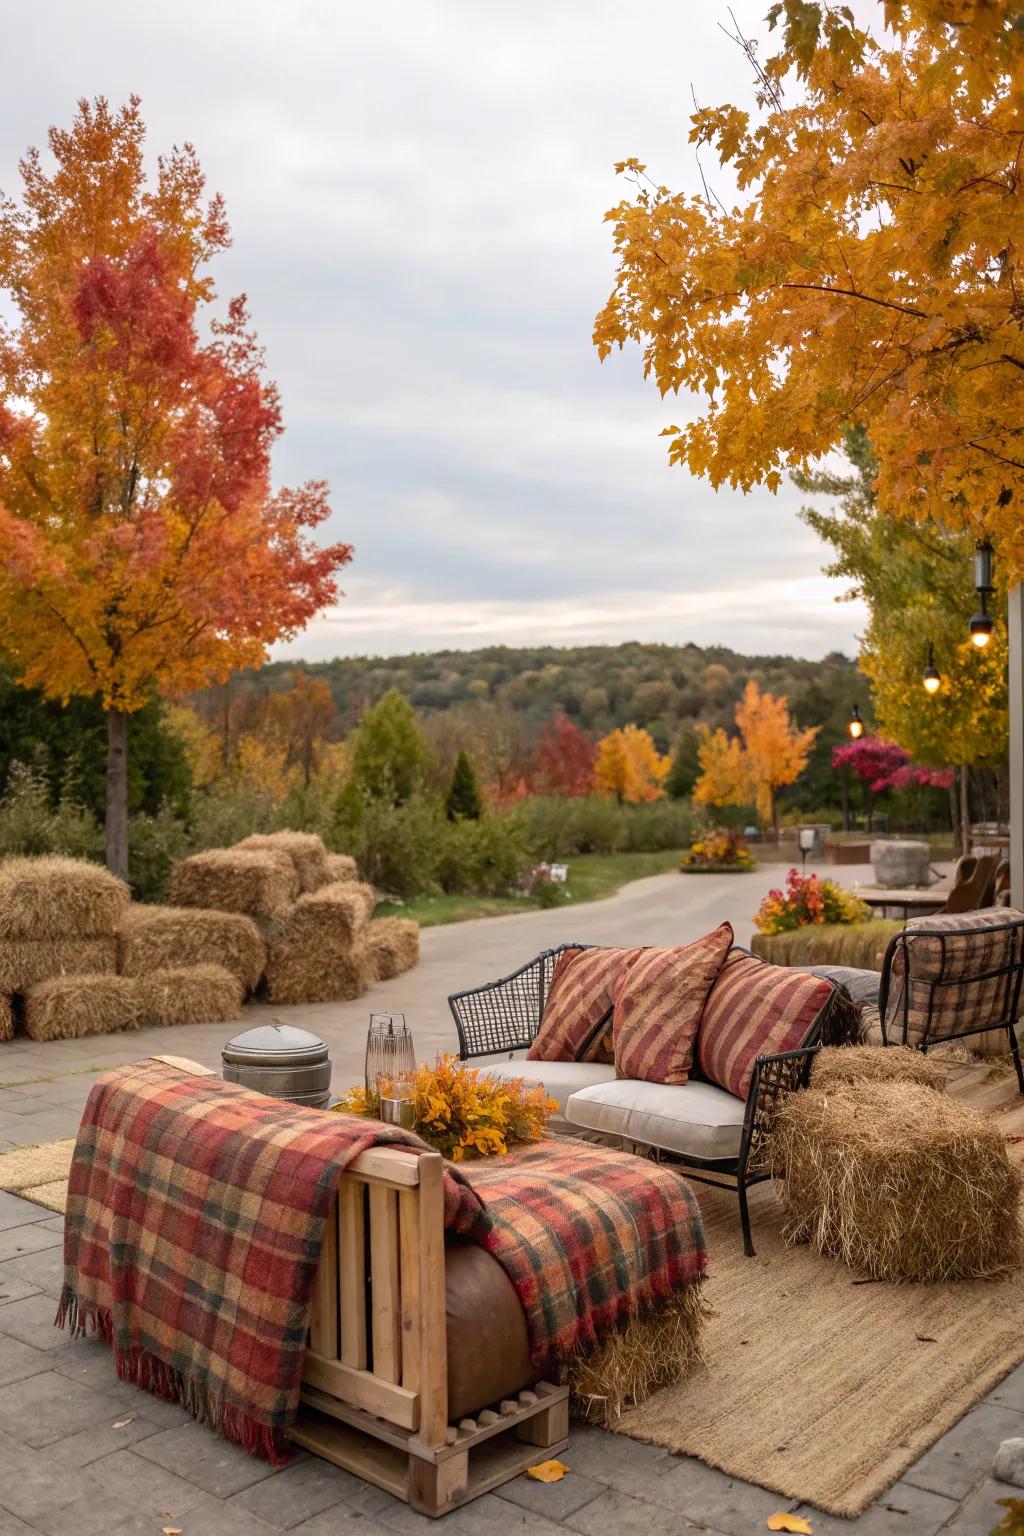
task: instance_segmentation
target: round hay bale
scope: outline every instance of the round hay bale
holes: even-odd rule
[[[0,939],[33,941],[114,935],[130,897],[128,887],[104,867],[87,861],[55,856],[9,858],[0,862]]]
[[[359,877],[358,867],[355,859],[348,854],[328,853],[326,859],[325,883],[329,884],[356,881]]]
[[[362,944],[371,959],[377,980],[389,980],[415,967],[420,957],[420,925],[411,919],[388,917],[371,921],[362,936]]]
[[[313,892],[328,882],[327,864],[328,852],[321,838],[315,834],[284,830],[265,834],[252,834],[234,846],[241,849],[276,851],[286,854],[294,865],[299,884],[299,892]]]
[[[222,966],[214,964],[198,964],[189,966],[156,969],[135,979],[142,1027],[158,1027],[235,1021],[241,1012],[244,989],[238,977]]]
[[[253,991],[258,984],[266,964],[266,946],[253,920],[244,914],[192,907],[178,908],[135,904],[128,909],[122,921],[118,939],[118,968],[123,975],[142,976],[161,969],[207,965],[221,966],[235,976],[246,991]]]
[[[137,980],[116,975],[77,975],[51,979],[29,988],[25,995],[24,1020],[27,1035],[38,1042],[138,1029],[141,1023]]]
[[[0,940],[0,989],[19,994],[39,982],[64,975],[93,974],[111,974],[117,971],[117,941],[114,936],[82,939]]]
[[[975,1109],[915,1082],[863,1082],[841,1085],[825,1094],[814,1086],[788,1097],[778,1110],[772,1146],[773,1171],[786,1214],[785,1235],[790,1242],[804,1241],[879,1280],[932,1282],[993,1277],[1019,1265],[1023,1253],[1019,1213],[1022,1173],[1010,1163],[1002,1133]]]
[[[811,1085],[815,1089],[825,1093],[843,1085],[865,1082],[911,1082],[938,1092],[945,1092],[946,1072],[922,1053],[900,1046],[881,1049],[874,1046],[859,1046],[823,1047],[815,1056],[811,1073]]]
[[[280,850],[231,848],[208,850],[180,861],[172,872],[170,895],[172,905],[212,909],[244,914],[257,918],[274,918],[290,905],[298,894],[298,879],[292,859]]]
[[[305,943],[271,942],[269,948],[266,977],[269,1000],[276,1004],[308,1003],[332,1001],[351,1001],[361,997],[376,978],[372,955],[359,943],[347,952],[312,953]]]

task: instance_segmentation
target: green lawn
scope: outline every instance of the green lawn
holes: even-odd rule
[[[678,868],[683,850],[665,850],[652,853],[624,853],[609,855],[580,855],[568,860],[569,870],[566,905],[596,900],[609,896],[630,881]],[[448,895],[443,894],[413,899],[404,904],[382,903],[376,909],[375,916],[397,915],[413,917],[424,927],[538,909],[538,903],[526,896],[508,896]]]

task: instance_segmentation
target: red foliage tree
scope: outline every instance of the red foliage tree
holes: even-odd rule
[[[546,723],[537,747],[531,776],[536,790],[546,794],[584,797],[594,791],[594,767],[595,749],[590,737],[562,712],[553,722]]]

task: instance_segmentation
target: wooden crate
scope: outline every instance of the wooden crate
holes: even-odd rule
[[[448,1422],[445,1296],[443,1162],[439,1154],[380,1147],[363,1153],[344,1173],[327,1226],[315,1286],[300,1412],[291,1434],[295,1442],[396,1495],[424,1514],[437,1516],[466,1503],[568,1445],[568,1389],[544,1382],[455,1425]]]

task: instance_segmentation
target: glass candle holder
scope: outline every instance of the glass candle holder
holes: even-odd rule
[[[365,1055],[365,1086],[368,1094],[384,1098],[399,1098],[398,1086],[401,1082],[410,1086],[415,1067],[415,1054],[411,1033],[402,1014],[371,1013]],[[411,1090],[406,1096],[411,1098]]]

